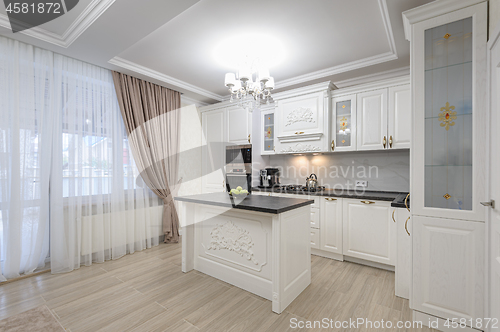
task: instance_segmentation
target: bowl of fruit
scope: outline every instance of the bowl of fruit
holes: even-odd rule
[[[243,189],[241,186],[239,186],[236,188],[231,190],[229,193],[230,196],[245,196],[249,195],[249,194],[248,190]]]

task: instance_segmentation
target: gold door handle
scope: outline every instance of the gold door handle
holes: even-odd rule
[[[273,150],[275,153],[275,146],[273,146]]]
[[[389,139],[389,147],[392,148],[393,141],[392,134]]]
[[[410,192],[406,197],[404,202],[405,204],[405,206],[408,211],[409,213],[410,211],[410,209],[408,207],[407,201],[410,195]]]
[[[392,218],[394,222],[395,224],[396,222],[394,215],[394,214],[396,210],[394,209],[392,214]]]
[[[334,141],[335,140],[332,140],[331,145],[331,150],[334,151],[335,146]]]
[[[252,142],[251,141],[251,134],[249,134],[248,137],[248,143]]]
[[[368,201],[361,201],[362,203],[367,204],[373,204],[376,202]]]
[[[334,198],[325,198],[325,200],[330,201],[335,201],[338,199]]]
[[[384,136],[383,139],[383,144],[384,150],[386,147],[386,142],[387,144],[386,136]]]
[[[407,227],[407,224],[410,219],[410,217],[408,217],[405,223],[405,229],[408,235],[409,237],[410,235],[410,234]]]
[[[305,133],[303,132],[295,132],[296,135],[303,134]]]

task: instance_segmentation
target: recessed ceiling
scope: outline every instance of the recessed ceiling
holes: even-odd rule
[[[61,17],[23,33],[14,34],[5,27],[0,16],[0,34],[23,41],[108,68],[136,76],[183,92],[185,96],[205,102],[212,102],[224,99],[228,94],[224,84],[224,73],[238,69],[219,61],[214,56],[217,45],[230,38],[251,42],[245,35],[266,35],[278,40],[284,50],[282,60],[269,68],[275,79],[277,91],[329,80],[337,82],[385,71],[397,72],[409,66],[409,42],[405,41],[401,12],[429,2],[431,0],[266,0],[243,1],[215,0],[150,0],[146,2],[134,0],[80,0],[77,7]],[[68,39],[64,37],[80,19],[81,23]],[[82,20],[89,8],[95,8],[93,13],[89,13],[86,20]]]

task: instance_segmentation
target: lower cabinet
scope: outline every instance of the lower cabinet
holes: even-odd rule
[[[411,247],[412,242],[410,228],[411,223],[410,216],[410,212],[405,208],[393,208],[392,217],[397,227],[397,255],[395,269],[395,295],[403,298],[410,299],[411,272],[411,264],[412,260]]]
[[[352,257],[394,266],[396,262],[396,250],[397,239],[396,234],[397,228],[391,217],[391,202],[361,200],[343,199],[343,254]]]
[[[320,245],[319,249],[333,253],[342,254],[342,199],[327,197],[325,197],[320,199],[320,209],[321,213],[320,224]]]
[[[468,325],[472,322],[473,327],[483,329],[479,326],[474,326],[478,322],[477,318],[484,318],[483,302],[484,282],[484,245],[485,225],[481,222],[468,221],[416,216],[412,216],[411,234],[413,247],[412,309],[434,316],[451,319],[464,319]]]
[[[310,231],[311,243],[311,248],[315,249],[319,249],[320,245],[320,234],[319,229],[310,227]]]

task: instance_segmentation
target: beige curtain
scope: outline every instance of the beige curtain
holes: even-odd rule
[[[165,237],[165,242],[179,242],[179,220],[173,199],[178,189],[180,182],[178,178],[180,122],[180,93],[155,84],[113,71],[113,77],[116,93],[128,136],[129,143],[136,163],[142,178],[151,190],[162,199],[164,204],[163,213],[163,230]]]

